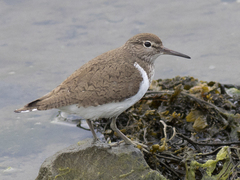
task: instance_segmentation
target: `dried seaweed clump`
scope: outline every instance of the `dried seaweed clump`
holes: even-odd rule
[[[240,115],[239,87],[232,85],[226,85],[211,81],[212,82],[199,81],[191,77],[176,77],[172,79],[157,80],[152,83],[149,90],[141,100],[118,117],[118,126],[122,132],[130,137],[143,152],[146,160],[151,168],[160,171],[167,179],[185,179],[189,180],[212,179],[235,179],[240,176]],[[108,120],[102,119],[97,128],[103,131],[105,138],[114,141],[119,140],[110,128]]]

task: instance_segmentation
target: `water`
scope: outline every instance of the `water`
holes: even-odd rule
[[[13,179],[21,179],[30,180],[36,178],[40,166],[45,159],[60,150],[87,137],[91,137],[91,133],[72,126],[51,123],[58,113],[58,110],[20,114],[16,114],[12,111],[45,94],[53,89],[78,68],[86,62],[102,53],[122,45],[131,37],[137,33],[148,32],[158,35],[166,47],[191,56],[192,60],[169,56],[162,56],[157,60],[155,78],[171,78],[178,75],[183,76],[188,75],[207,81],[212,80],[227,83],[240,84],[239,76],[240,38],[240,10],[240,3],[233,1],[202,0],[194,1],[187,0],[181,1],[166,1],[162,0],[142,1],[68,1],[61,0],[43,1],[21,0],[17,1],[11,0],[1,0],[0,6],[0,100],[0,179],[8,180]]]

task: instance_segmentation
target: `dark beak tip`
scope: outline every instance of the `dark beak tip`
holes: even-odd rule
[[[161,47],[163,55],[164,54],[170,55],[177,56],[184,58],[191,59],[191,57],[185,54],[180,53],[176,51],[174,51],[164,47]]]

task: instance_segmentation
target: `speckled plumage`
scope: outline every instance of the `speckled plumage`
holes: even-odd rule
[[[144,36],[139,36],[136,40],[134,37],[128,40],[124,46],[107,52],[97,57],[85,64],[77,70],[57,87],[49,93],[17,110],[15,111],[24,111],[33,109],[42,110],[46,110],[54,108],[59,108],[63,106],[67,106],[72,104],[76,104],[80,107],[96,106],[114,102],[120,102],[134,95],[138,92],[140,84],[142,81],[142,77],[138,70],[133,67],[135,61],[146,71],[149,76],[149,81],[152,81],[154,67],[152,58],[152,52],[150,51],[144,55],[141,55],[142,41],[155,39],[159,40],[157,42],[161,44],[160,40],[156,35],[149,34],[148,39]],[[139,41],[140,46],[136,45]],[[136,51],[140,51],[140,53],[136,53]],[[160,54],[156,50],[156,54]]]
[[[123,138],[127,145],[131,143],[131,142],[116,126],[116,117],[132,105],[142,98],[151,83],[154,73],[154,63],[157,57],[161,54],[167,54],[190,58],[189,56],[164,48],[160,39],[155,34],[144,33],[133,36],[124,45],[119,48],[109,51],[98,56],[82,66],[71,75],[57,87],[49,93],[38,99],[29,103],[20,109],[15,110],[15,112],[26,112],[38,110],[46,110],[54,108],[57,108],[65,112],[79,115],[86,119],[96,141],[97,138],[90,120],[94,120],[100,118],[111,118],[115,117],[112,121],[111,128],[118,133],[117,134]]]

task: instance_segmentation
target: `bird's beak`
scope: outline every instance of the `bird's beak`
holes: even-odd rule
[[[161,47],[161,54],[165,54],[170,55],[178,56],[190,59],[192,58],[184,54],[171,50],[166,48],[162,46]]]

